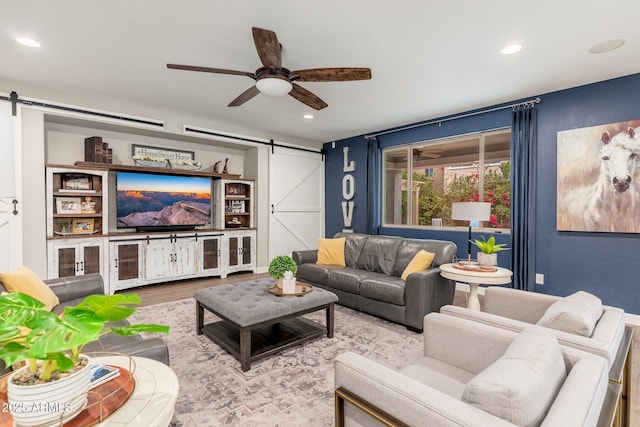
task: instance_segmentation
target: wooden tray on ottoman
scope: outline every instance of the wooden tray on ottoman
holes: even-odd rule
[[[296,282],[296,292],[289,294],[284,294],[283,289],[279,287],[275,284],[268,289],[269,292],[277,296],[303,296],[313,291],[313,286],[309,284],[301,282]]]

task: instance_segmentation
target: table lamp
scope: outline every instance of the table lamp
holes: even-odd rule
[[[487,202],[457,202],[452,204],[452,209],[451,220],[462,220],[469,221],[468,238],[468,262],[471,263],[471,250],[472,228],[472,221],[488,221],[490,218],[491,204]]]

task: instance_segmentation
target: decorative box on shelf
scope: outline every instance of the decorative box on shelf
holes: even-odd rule
[[[192,160],[176,160],[168,159],[169,164],[171,169],[190,170],[195,171],[200,170],[202,166],[200,162]]]
[[[170,164],[169,164],[168,160],[155,160],[146,158],[139,158],[133,157],[134,163],[137,166],[145,167],[166,168],[170,168]]]

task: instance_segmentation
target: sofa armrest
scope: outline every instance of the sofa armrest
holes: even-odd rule
[[[380,409],[402,422],[412,426],[425,425],[452,426],[489,426],[501,427],[514,425],[480,410],[388,367],[352,352],[346,352],[337,357],[335,363],[335,389],[342,387],[374,407]],[[362,419],[362,415],[353,406],[345,405],[345,414],[347,418]]]
[[[316,263],[318,250],[304,250],[300,251],[292,251],[292,257],[295,262],[299,266],[305,263]]]
[[[405,325],[410,328],[416,330],[421,331],[423,326],[423,320],[425,315],[431,312],[438,312],[443,305],[452,304],[455,292],[455,282],[440,276],[440,268],[433,268],[428,270],[416,272],[409,275],[406,280],[404,293],[405,307]]]
[[[53,279],[43,280],[53,291],[58,297],[60,303],[70,301],[74,299],[81,298],[94,294],[104,294],[104,288],[102,276],[98,273],[86,275]]]
[[[484,311],[486,312],[532,324],[535,324],[544,314],[551,305],[560,299],[560,297],[515,289],[496,286],[490,286],[485,288],[484,303]]]

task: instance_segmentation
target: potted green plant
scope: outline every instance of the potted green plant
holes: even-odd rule
[[[87,297],[76,306],[66,307],[61,316],[44,308],[46,304],[28,295],[16,292],[0,296],[0,357],[8,367],[24,360],[28,364],[10,375],[8,382],[9,409],[18,409],[12,412],[15,423],[22,425],[47,424],[59,419],[61,412],[78,413],[85,403],[90,381],[89,357],[82,355],[82,351],[87,344],[111,333],[125,336],[137,334],[141,332],[168,333],[168,326],[152,324],[136,324],[112,327],[111,322],[118,322],[126,319],[136,311],[135,305],[139,305],[141,301],[137,294],[93,295]],[[37,413],[20,409],[37,406]],[[42,397],[42,405],[38,404],[36,393]]]
[[[268,271],[272,278],[276,279],[278,282],[278,286],[282,288],[282,280],[287,272],[291,272],[291,276],[295,276],[298,267],[294,260],[289,256],[285,255],[280,255],[273,258],[270,263]]]
[[[504,250],[508,250],[505,244],[497,244],[494,236],[492,235],[487,239],[483,236],[479,239],[472,240],[471,243],[480,249],[477,256],[478,263],[482,265],[497,266],[497,253]]]

